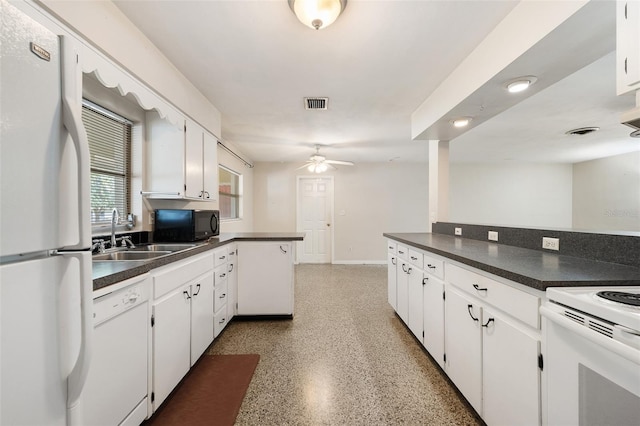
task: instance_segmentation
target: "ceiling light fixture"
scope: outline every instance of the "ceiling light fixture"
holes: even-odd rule
[[[317,163],[311,164],[307,168],[309,172],[322,173],[328,170],[328,167],[326,163],[322,162],[321,163]]]
[[[333,23],[346,8],[347,0],[288,0],[289,6],[299,20],[305,25],[316,30],[327,27]]]
[[[452,122],[453,126],[457,128],[461,128],[465,127],[469,124],[472,119],[471,117],[459,117],[461,118],[454,119]]]
[[[528,88],[538,80],[535,76],[524,76],[516,79],[511,80],[505,83],[505,88],[511,93],[518,93],[528,89]]]

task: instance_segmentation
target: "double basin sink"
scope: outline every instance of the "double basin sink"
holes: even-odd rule
[[[197,246],[197,244],[186,243],[184,244],[173,244],[151,243],[153,244],[140,245],[133,248],[118,248],[112,251],[96,254],[92,256],[92,261],[109,262],[136,261],[145,262],[180,251],[186,250]]]

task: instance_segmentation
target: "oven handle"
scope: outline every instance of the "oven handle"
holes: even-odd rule
[[[584,326],[582,326],[545,306],[541,306],[540,311],[541,315],[563,327],[609,350],[630,361],[640,365],[640,351],[636,349],[612,339],[604,336]]]

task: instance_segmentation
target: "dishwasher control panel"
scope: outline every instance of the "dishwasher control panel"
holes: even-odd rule
[[[131,284],[117,290],[94,299],[93,304],[93,310],[94,326],[95,326],[107,320],[140,304],[148,301],[150,296],[150,287],[148,278],[141,280],[132,280]]]

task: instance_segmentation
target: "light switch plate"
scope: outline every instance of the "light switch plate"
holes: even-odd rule
[[[498,232],[496,231],[488,231],[488,240],[493,241],[498,241]]]

